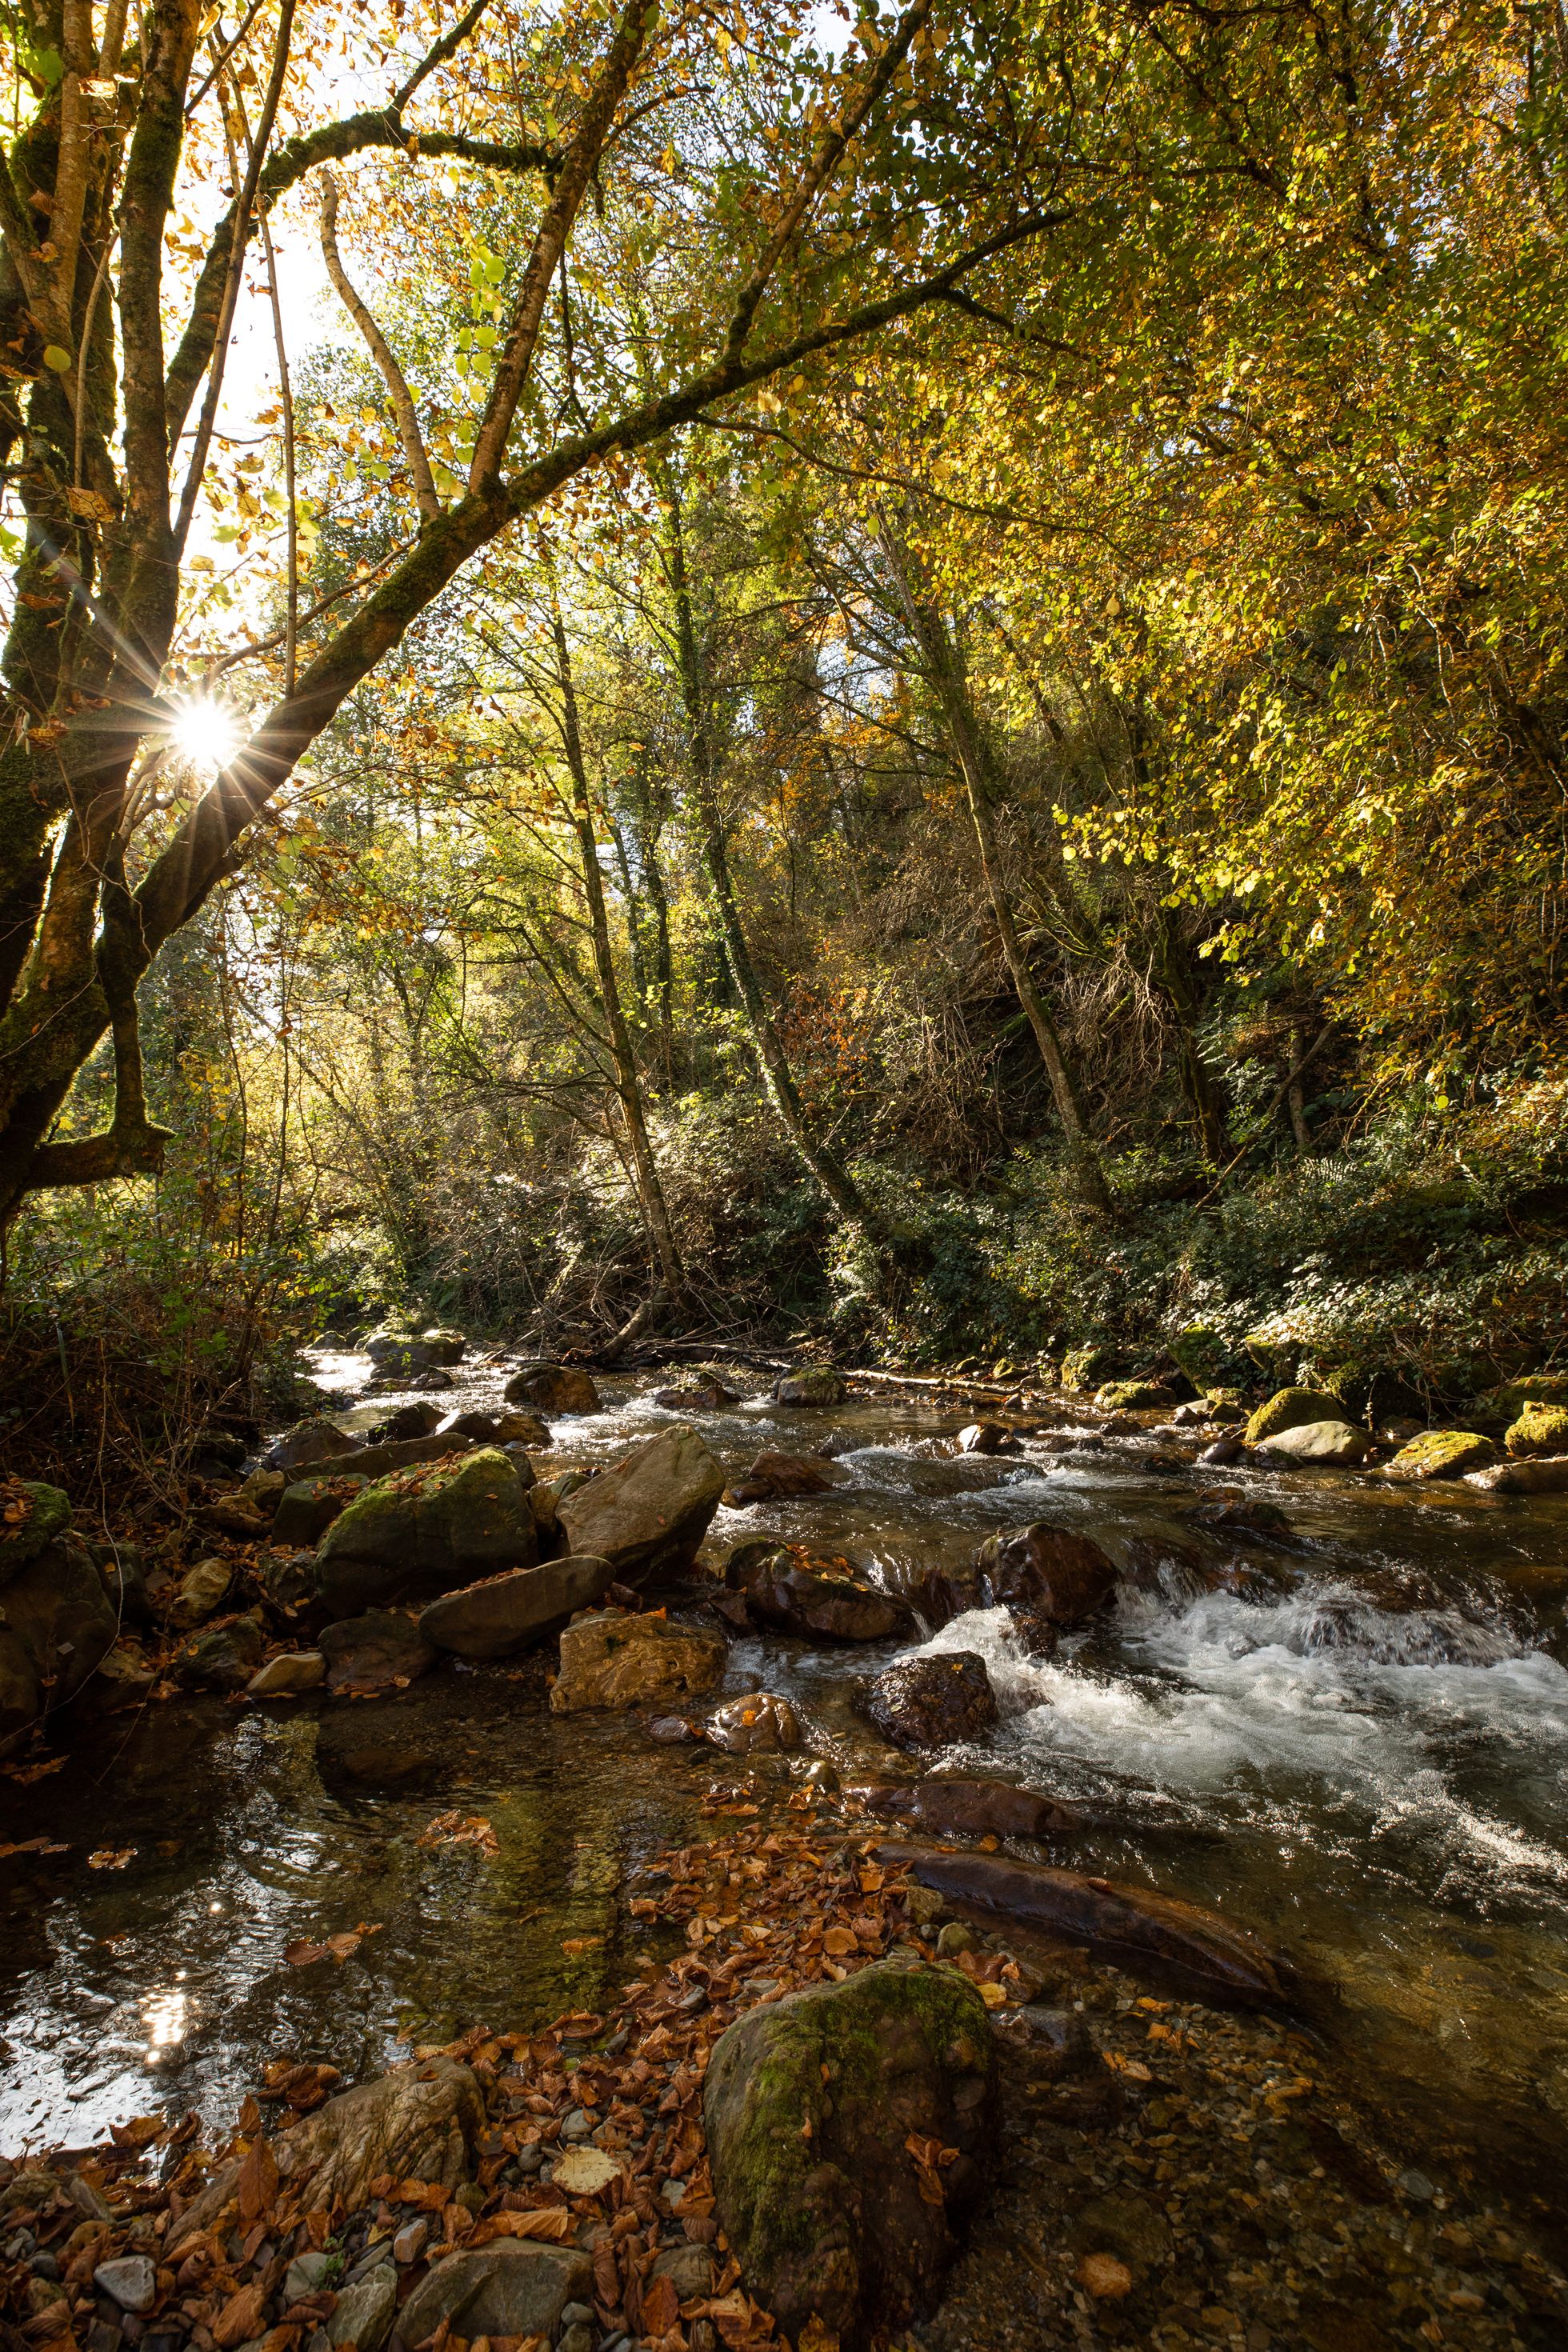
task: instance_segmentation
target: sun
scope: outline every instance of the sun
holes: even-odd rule
[[[230,763],[244,740],[237,714],[220,703],[201,696],[178,703],[169,738],[175,750],[193,769],[216,773]]]

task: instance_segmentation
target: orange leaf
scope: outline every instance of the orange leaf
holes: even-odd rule
[[[242,2165],[237,2187],[237,2200],[242,2221],[248,2224],[258,2220],[272,2204],[278,2193],[279,2177],[277,2163],[270,2145],[265,2137],[258,2137],[254,2142]]]

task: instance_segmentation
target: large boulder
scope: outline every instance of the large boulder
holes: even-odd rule
[[[1094,1403],[1099,1410],[1109,1412],[1166,1409],[1175,1401],[1169,1386],[1149,1381],[1129,1380],[1107,1382],[1095,1391]]]
[[[356,1450],[354,1440],[324,1417],[317,1416],[298,1423],[275,1442],[263,1458],[263,1466],[272,1470],[297,1471]]]
[[[1509,1455],[1520,1459],[1568,1455],[1568,1405],[1527,1402],[1506,1433],[1505,1444]]]
[[[670,1624],[663,1616],[605,1611],[580,1619],[562,1633],[560,1671],[549,1695],[552,1710],[560,1713],[658,1704],[711,1689],[723,1673],[727,1648],[721,1637]]]
[[[814,1987],[745,2013],[719,2040],[704,2080],[704,2118],[719,2217],[752,2292],[767,2305],[791,2340],[806,2340],[811,2322],[852,2352],[930,2315],[938,2301],[996,2130],[995,2056],[985,2009],[973,1987],[955,1970],[892,1959],[866,1968],[838,1985]]]
[[[1337,1417],[1295,1424],[1275,1433],[1257,1449],[1266,1461],[1290,1466],[1352,1466],[1363,1462],[1373,1444],[1367,1432]]]
[[[1343,1408],[1340,1400],[1328,1394],[1294,1387],[1279,1390],[1249,1416],[1244,1434],[1248,1444],[1258,1444],[1279,1433],[1300,1425],[1326,1421],[1343,1421]]]
[[[429,1599],[505,1569],[532,1566],[537,1557],[536,1523],[514,1463],[497,1449],[480,1449],[394,1474],[368,1486],[331,1525],[318,1552],[317,1580],[321,1600],[334,1614],[347,1616],[374,1605]]]
[[[1116,1360],[1113,1350],[1100,1345],[1089,1345],[1068,1350],[1062,1360],[1061,1380],[1063,1387],[1079,1391],[1096,1389],[1104,1381],[1114,1369]]]
[[[441,1596],[426,1607],[419,1618],[420,1633],[437,1648],[470,1659],[495,1659],[563,1629],[575,1612],[595,1608],[615,1580],[615,1570],[605,1559],[574,1556],[524,1569],[513,1570]]]
[[[980,1545],[971,1563],[926,1571],[914,1591],[915,1603],[930,1623],[939,1627],[971,1609],[1005,1606],[1019,1617],[1058,1628],[1085,1622],[1110,1598],[1118,1580],[1115,1565],[1093,1539],[1042,1520],[1019,1530],[998,1533]]]
[[[633,1584],[689,1566],[714,1516],[724,1489],[724,1474],[700,1434],[687,1423],[674,1423],[656,1434],[618,1463],[558,1501],[558,1515],[570,1551],[610,1559],[618,1580]]]
[[[453,2253],[436,2263],[416,2286],[399,2314],[399,2338],[407,2345],[426,2343],[446,2321],[453,2333],[470,2342],[480,2337],[543,2342],[553,2337],[568,2304],[587,2304],[593,2295],[594,2272],[592,2254],[574,2246],[555,2246],[527,2240],[502,2239],[478,2250]]]
[[[70,1505],[61,1490],[14,1481],[0,1486],[0,1501],[17,1517],[0,1519],[0,1753],[5,1752],[50,1709],[73,1697],[113,1646],[119,1628],[116,1610],[89,1551],[69,1530]]]
[[[1498,1459],[1498,1448],[1490,1438],[1475,1432],[1453,1430],[1427,1430],[1404,1445],[1387,1466],[1388,1477],[1414,1481],[1456,1478],[1488,1466]]]
[[[373,1611],[326,1626],[319,1637],[327,1688],[336,1691],[381,1694],[407,1686],[435,1664],[437,1654],[412,1617],[399,1611]]]
[[[857,1642],[882,1640],[912,1631],[911,1612],[906,1604],[877,1588],[843,1562],[815,1559],[785,1548],[750,1544],[732,1553],[725,1570],[725,1586],[743,1595],[749,1613],[759,1625],[813,1640]]]
[[[757,1454],[742,1478],[724,1492],[725,1507],[739,1509],[764,1501],[812,1496],[829,1492],[837,1481],[823,1461],[766,1449]]]
[[[363,1473],[349,1473],[340,1475],[313,1475],[288,1485],[279,1501],[272,1527],[273,1540],[279,1545],[299,1548],[314,1546],[342,1510],[363,1491],[368,1481]]]
[[[396,1328],[384,1328],[371,1334],[363,1342],[363,1350],[381,1372],[395,1377],[447,1367],[461,1361],[466,1350],[466,1340],[461,1333],[435,1326],[417,1334]]]
[[[540,1360],[523,1366],[507,1381],[503,1393],[506,1403],[515,1405],[531,1404],[541,1412],[557,1415],[580,1415],[595,1413],[603,1409],[600,1395],[591,1376],[582,1369]]]
[[[1517,1419],[1524,1407],[1530,1403],[1568,1405],[1568,1370],[1523,1375],[1489,1390],[1476,1401],[1488,1423],[1495,1421],[1506,1424]]]
[[[1501,1461],[1466,1475],[1466,1483],[1482,1491],[1516,1495],[1568,1492],[1568,1455],[1538,1459]]]
[[[775,1402],[793,1406],[825,1407],[840,1404],[847,1395],[847,1382],[833,1366],[809,1366],[781,1376],[773,1383],[772,1394]]]
[[[998,1709],[984,1659],[973,1652],[926,1654],[895,1664],[874,1680],[861,1701],[863,1712],[878,1730],[895,1746],[919,1753],[935,1750],[980,1738],[998,1721]]]
[[[437,1432],[425,1436],[386,1441],[354,1450],[351,1456],[337,1459],[332,1466],[337,1475],[353,1474],[367,1479],[379,1479],[394,1472],[442,1460],[471,1449],[473,1441],[460,1433]]]

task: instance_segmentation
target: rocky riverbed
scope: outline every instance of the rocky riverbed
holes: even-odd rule
[[[365,1583],[367,1467],[392,1474],[404,1561],[426,1543],[447,1474],[344,1452],[215,1493],[199,1546],[153,1559],[148,1685],[71,1744],[13,1755],[5,1801],[15,1937],[5,1976],[5,2147],[92,2147],[143,2115],[158,2169],[191,2184],[281,2063],[368,2080],[416,2048],[548,2037],[551,2020],[598,2018],[601,2057],[633,1981],[709,2019],[686,2070],[736,2015],[905,1952],[972,1979],[996,2044],[1001,2097],[963,2254],[922,2342],[1324,2343],[1422,2342],[1552,2342],[1568,1998],[1561,1946],[1568,1682],[1558,1658],[1568,1504],[1479,1486],[1394,1482],[1363,1463],[1203,1465],[1215,1432],[1114,1400],[1031,1399],[1010,1411],[818,1390],[793,1401],[744,1370],[668,1393],[652,1379],[552,1391],[513,1360],[454,1364],[439,1396],[330,1349],[312,1367],[349,1445],[397,1414],[542,1414],[465,1473],[542,1566],[476,1556],[472,1598]],[[353,1576],[358,1617],[323,1617],[274,1520],[250,1533],[242,1517],[332,1466],[310,1535]],[[756,1847],[803,1832],[834,1885],[814,1889],[816,1951],[784,1950]],[[572,2235],[606,2227],[651,2276],[674,2218],[609,2188],[575,2216]],[[658,1528],[646,1484],[687,1428],[717,1466]],[[1257,2011],[1219,2014],[1225,1937],[1281,1963]],[[598,2278],[583,2352],[642,2316],[628,2274]],[[879,1899],[872,1945],[859,1875],[914,1868],[915,1906]],[[670,2322],[742,2342],[764,2322],[734,2303]],[[227,1640],[233,1695],[179,1670],[181,1653]],[[477,2186],[513,2199],[541,2178],[478,2158]],[[275,2280],[254,2317],[331,2336],[331,2314],[289,2319]],[[223,2242],[226,2297],[266,2272]],[[767,2297],[747,2263],[715,2296]],[[626,2182],[652,2144],[607,2144]],[[697,1899],[722,1864],[730,1913]],[[332,2223],[376,2237],[377,2205]],[[101,2154],[110,2204],[132,2168]],[[205,1560],[216,1603],[184,1592]],[[71,2326],[120,2326],[94,2303]]]

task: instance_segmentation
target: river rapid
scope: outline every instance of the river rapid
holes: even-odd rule
[[[698,1425],[733,1476],[763,1448],[836,1452],[839,1482],[830,1495],[718,1514],[703,1558],[719,1568],[733,1545],[766,1534],[852,1559],[892,1589],[1038,1517],[1093,1537],[1129,1571],[1112,1613],[1042,1663],[1017,1647],[1002,1610],[968,1613],[929,1644],[984,1656],[1004,1717],[985,1744],[941,1761],[1006,1775],[1089,1809],[1097,1827],[1050,1860],[1209,1903],[1290,1952],[1322,1989],[1313,2024],[1419,2147],[1552,2200],[1568,2147],[1568,1498],[1505,1498],[1450,1486],[1396,1490],[1371,1474],[1160,1468],[1142,1434],[1062,1454],[1032,1439],[1016,1457],[954,1456],[950,1441],[968,1413],[884,1391],[823,1412],[770,1404],[761,1375],[738,1377],[759,1393]],[[640,1717],[551,1717],[539,1658],[439,1669],[395,1699],[241,1706],[183,1698],[111,1724],[47,1779],[0,1798],[0,1841],[47,1834],[67,1851],[1,1862],[10,1927],[0,1959],[0,2147],[83,2145],[136,2114],[191,2110],[223,2124],[271,2058],[331,2060],[350,2078],[482,2021],[502,2029],[596,2002],[648,1947],[624,1898],[627,1874],[658,1847],[702,1836],[701,1802],[747,1769],[700,1748],[655,1747]],[[855,1681],[901,1654],[899,1644],[812,1649],[784,1636],[735,1638],[725,1687],[782,1691],[806,1718],[813,1749],[847,1770],[889,1760],[854,1708]],[[1282,1507],[1300,1538],[1293,1550],[1237,1549],[1235,1590],[1209,1590],[1183,1517],[1216,1475]],[[557,1422],[542,1471],[614,1458],[668,1422],[649,1375],[603,1381],[604,1413]],[[313,1356],[310,1368],[360,1429],[400,1401],[358,1356]],[[374,1927],[338,1968],[290,1969],[286,1945]],[[443,1406],[496,1402],[508,1364],[463,1365]],[[419,1843],[449,1810],[489,1823],[496,1846]],[[1067,1432],[1086,1418],[1065,1402],[1037,1417]]]

